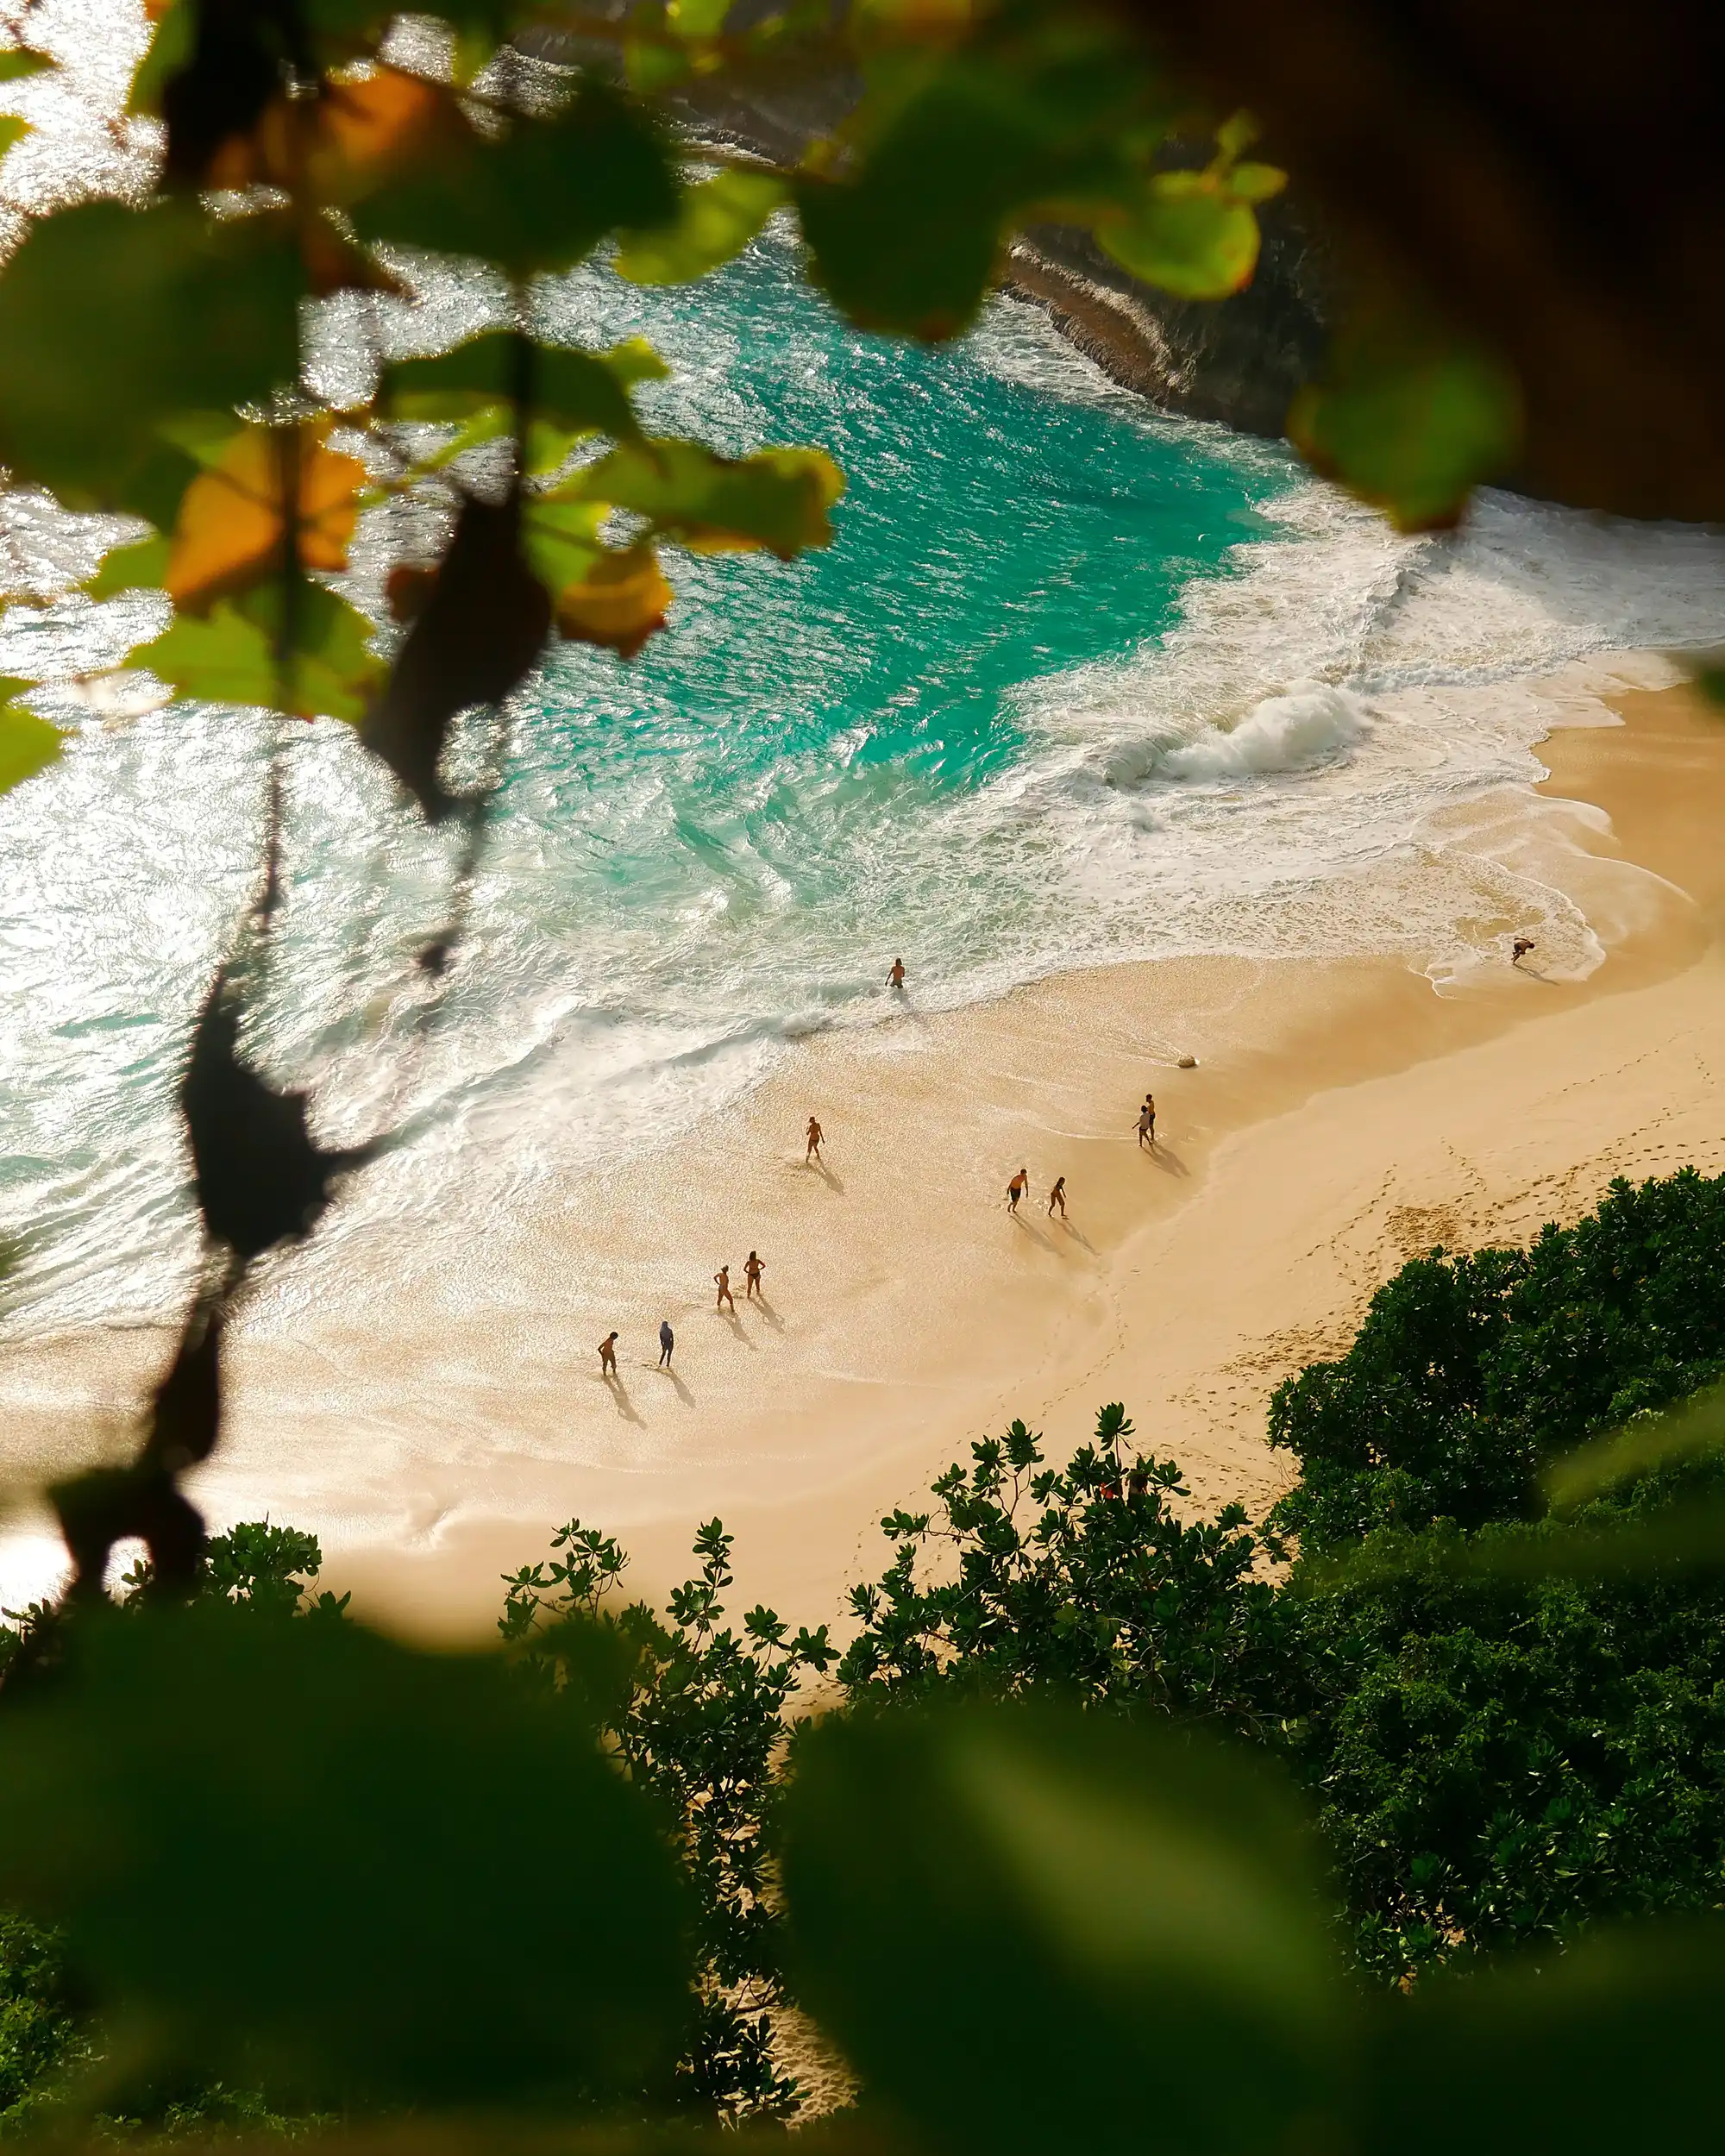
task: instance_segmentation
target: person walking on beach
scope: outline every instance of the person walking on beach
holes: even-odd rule
[[[615,1378],[618,1375],[616,1344],[619,1336],[614,1329],[599,1345],[602,1377]]]
[[[888,975],[888,984],[894,990],[902,993],[906,978],[906,972],[901,958],[895,957]]]
[[[1156,1110],[1153,1096],[1147,1094],[1138,1119],[1138,1132],[1140,1146],[1146,1144],[1154,1149]]]
[[[745,1262],[744,1269],[746,1282],[745,1299],[754,1300],[758,1294],[764,1300],[761,1282],[764,1267],[756,1250],[751,1249]]]
[[[806,1165],[812,1160],[819,1161],[821,1157],[820,1150],[824,1135],[821,1125],[812,1114],[808,1120],[806,1132]]]
[[[1519,966],[1523,957],[1537,948],[1534,939],[1520,936],[1515,939],[1512,949],[1511,965]]]
[[[1020,1200],[1026,1193],[1028,1187],[1027,1169],[1022,1167],[1013,1176],[1009,1183],[1007,1192],[1007,1204],[1009,1212],[1015,1215]]]
[[[674,1345],[674,1335],[668,1319],[662,1319],[659,1330],[660,1352],[659,1367],[670,1369]]]
[[[717,1307],[722,1309],[728,1304],[734,1316],[735,1313],[734,1297],[729,1282],[729,1263],[723,1265],[713,1277],[718,1289]]]
[[[1051,1219],[1057,1206],[1063,1220],[1066,1219],[1066,1205],[1064,1186],[1064,1175],[1057,1179],[1050,1192],[1046,1208],[1048,1215]]]

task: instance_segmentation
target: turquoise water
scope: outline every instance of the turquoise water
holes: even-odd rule
[[[585,1159],[655,1145],[754,1081],[799,1033],[887,1017],[886,968],[902,956],[918,1006],[953,1006],[1066,965],[1178,952],[1401,949],[1421,964],[1465,918],[1476,943],[1538,922],[1543,949],[1586,951],[1586,925],[1526,867],[1443,855],[1429,819],[1532,775],[1542,712],[1501,684],[1589,652],[1713,634],[1720,584],[1718,545],[1653,536],[1636,553],[1592,523],[1496,498],[1457,542],[1408,542],[1301,477],[1283,449],[1163,419],[1107,384],[1031,309],[1002,301],[963,345],[933,350],[855,336],[802,282],[789,246],[770,235],[698,291],[637,291],[593,267],[545,296],[549,327],[594,342],[646,333],[675,371],[646,395],[651,424],[739,452],[769,442],[819,444],[850,476],[831,548],[800,561],[672,557],[672,624],[637,661],[562,647],[516,700],[514,743],[459,966],[429,1012],[411,954],[447,918],[452,849],[403,807],[346,729],[329,722],[285,732],[288,899],[254,1051],[280,1079],[310,1087],[332,1141],[405,1129],[411,1139],[357,1186],[349,1212],[403,1221],[442,1219],[459,1188],[464,1235],[507,1219],[529,1188]],[[193,1012],[251,887],[267,730],[258,716],[192,707],[96,715],[66,703],[84,728],[60,765],[0,804],[0,1225],[28,1243],[13,1323],[28,1328],[164,1310],[181,1297],[195,1246],[172,1099]],[[0,670],[62,680],[128,648],[115,611],[71,599],[0,630]],[[431,348],[488,318],[484,292],[447,278],[393,321],[399,348]],[[10,536],[38,592],[88,567],[52,518],[10,497]],[[411,533],[390,514],[355,550],[360,599]]]

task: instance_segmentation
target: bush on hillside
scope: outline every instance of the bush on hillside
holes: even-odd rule
[[[1547,1225],[1527,1253],[1490,1249],[1462,1257],[1434,1252],[1408,1265],[1374,1297],[1356,1342],[1340,1360],[1314,1363],[1279,1388],[1270,1405],[1270,1443],[1299,1456],[1302,1480],[1272,1516],[1309,1551],[1330,1551],[1386,1526],[1416,1530],[1444,1518],[1464,1528],[1539,1514],[1538,1473],[1558,1454],[1637,1413],[1690,1395],[1725,1371],[1725,1298],[1719,1291],[1725,1240],[1725,1177],[1705,1179],[1689,1169],[1634,1188],[1620,1178],[1596,1212],[1567,1230]]]

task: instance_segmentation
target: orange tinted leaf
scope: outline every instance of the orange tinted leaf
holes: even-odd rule
[[[360,192],[423,146],[439,124],[450,116],[448,97],[436,85],[388,67],[379,67],[367,77],[329,81],[317,110],[308,166],[309,177],[321,193],[337,198]]]
[[[607,646],[628,659],[662,625],[674,595],[652,546],[645,543],[603,557],[584,580],[566,586],[556,599],[556,625],[564,637]]]
[[[238,188],[261,184],[297,191],[296,184],[309,182],[314,193],[329,201],[352,200],[377,185],[397,166],[427,148],[442,122],[467,133],[439,85],[385,66],[361,77],[326,78],[316,104],[278,97],[267,107],[254,128],[223,141],[205,171],[206,184],[217,188]]]
[[[203,611],[217,595],[259,580],[279,564],[290,513],[298,523],[299,562],[306,568],[332,570],[344,567],[365,472],[358,459],[330,451],[326,445],[327,422],[300,429],[297,444],[285,430],[248,426],[185,492],[173,537],[164,587],[180,606]]]

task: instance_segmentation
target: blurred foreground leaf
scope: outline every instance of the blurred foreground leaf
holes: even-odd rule
[[[343,1623],[271,1620],[203,1603],[121,1616],[97,1610],[66,1633],[65,1664],[5,1697],[0,1759],[0,1893],[63,1927],[69,1952],[132,2062],[163,2071],[187,2066],[310,2096],[445,2103],[616,2097],[666,2082],[687,2030],[688,1971],[683,1890],[645,1802],[602,1763],[589,1728],[531,1696],[492,1658],[422,1655]]]
[[[565,585],[556,597],[555,618],[563,636],[614,649],[624,657],[631,657],[663,624],[674,596],[652,545],[644,543],[618,553],[603,553],[586,576]]]
[[[1385,2017],[1368,2101],[1367,2148],[1400,2156],[1450,2156],[1461,2128],[1470,2145],[1484,2152],[1565,2151],[1567,2156],[1614,2156],[1647,2143],[1651,2127],[1662,2147],[1708,2148],[1717,2141],[1717,2033],[1725,2008],[1725,1926],[1715,1921],[1598,1934],[1560,1953],[1554,1950],[1463,1978],[1427,1978],[1404,2009]]]
[[[1107,251],[1135,275],[1183,299],[1217,299],[1236,291],[1251,279],[1258,255],[1261,235],[1251,204],[1232,193],[1226,185],[1203,172],[1175,172],[1158,175],[1139,206],[1120,220],[1099,222],[1096,236]]]
[[[844,492],[844,476],[825,453],[813,449],[768,448],[737,461],[720,456],[695,441],[655,439],[620,447],[556,489],[554,498],[607,503],[648,518],[656,530],[701,553],[765,548],[787,561],[804,548],[825,546],[832,536],[828,511]]]
[[[665,224],[677,213],[676,186],[668,158],[649,122],[615,93],[589,82],[564,112],[549,120],[518,119],[500,142],[474,136],[457,147],[438,144],[438,154],[392,180],[356,207],[355,221],[364,235],[424,248],[495,259],[517,275],[568,268],[585,257],[605,234],[616,228]]]
[[[194,407],[229,409],[292,379],[298,369],[298,310],[303,280],[297,254],[272,220],[258,218],[212,227],[196,204],[172,200],[139,212],[104,200],[64,210],[35,223],[0,278],[0,456],[17,477],[41,479],[70,501],[135,506],[129,486],[147,461],[154,428],[170,414]]]
[[[1324,378],[1298,392],[1288,417],[1289,436],[1314,468],[1382,510],[1404,531],[1447,528],[1458,520],[1474,485],[1506,476],[1515,465],[1521,438],[1521,403],[1514,377],[1487,352],[1444,334],[1420,316],[1383,313],[1339,332]]]
[[[238,430],[213,462],[192,479],[182,500],[163,584],[179,606],[202,611],[217,594],[281,572],[290,523],[298,567],[334,572],[345,567],[366,470],[358,459],[329,449],[328,422],[292,429],[248,426]]]
[[[1300,1833],[1277,1789],[1248,1764],[1169,1729],[1129,1727],[1102,1714],[975,1708],[824,1723],[804,1746],[787,1801],[784,1876],[794,1940],[791,1964],[801,1993],[862,2076],[868,2096],[934,2129],[946,2144],[980,2150],[1195,2151],[1320,2147],[1345,2064],[1350,2027]]]
[[[470,496],[463,501],[451,542],[380,694],[361,724],[361,739],[385,761],[434,823],[458,805],[442,786],[437,765],[455,715],[470,707],[502,703],[536,663],[550,627],[551,602],[544,586],[523,557],[520,498],[513,492],[500,504]]]
[[[0,676],[0,794],[5,793],[55,761],[64,747],[66,735],[17,700],[18,693],[35,685],[26,680]]]
[[[372,625],[336,594],[312,583],[296,582],[292,591],[294,642],[284,668],[278,655],[285,591],[278,580],[215,602],[205,617],[180,615],[160,637],[134,652],[131,663],[148,667],[184,696],[206,701],[271,709],[304,718],[323,716],[358,722],[385,669],[367,646]]]
[[[690,282],[731,260],[756,236],[771,215],[788,200],[787,185],[774,174],[729,169],[685,190],[675,222],[661,229],[631,235],[618,249],[613,266],[628,280],[645,285]]]

